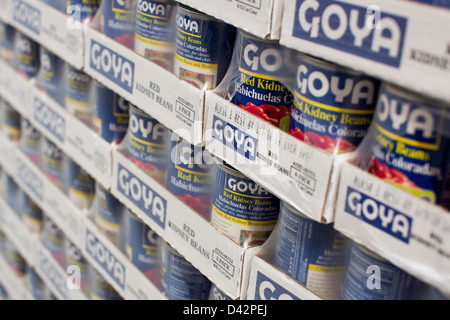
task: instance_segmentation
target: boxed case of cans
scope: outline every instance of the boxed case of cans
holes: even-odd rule
[[[86,30],[85,47],[86,72],[108,88],[113,90],[142,110],[155,118],[167,127],[177,131],[191,143],[196,145],[202,143],[204,90],[217,85],[230,54],[229,38],[233,38],[234,27],[207,15],[172,1],[142,1],[136,4],[132,0],[120,4],[114,2],[103,2],[92,22]],[[115,20],[120,13],[124,16],[119,20]]]
[[[382,0],[375,3],[371,1],[321,1],[300,0],[296,1],[286,1],[284,6],[283,25],[280,41],[283,45],[369,74],[383,80],[394,82],[401,86],[438,98],[449,101],[450,97],[447,88],[449,84],[448,69],[447,27],[450,11],[437,5],[433,5],[428,1],[396,1]],[[443,1],[442,6],[447,6]]]
[[[79,12],[62,10],[58,10],[44,1],[16,0],[8,0],[10,8],[9,9],[10,22],[12,26],[32,39],[49,48],[60,57],[78,68],[82,67],[84,63],[83,52],[84,33],[79,18]]]
[[[401,268],[448,293],[449,289],[448,258],[447,252],[449,215],[448,194],[448,167],[449,151],[447,123],[449,119],[448,103],[421,95],[385,82],[381,88],[374,120],[367,135],[354,155],[343,167],[336,209],[336,228],[374,251]]]

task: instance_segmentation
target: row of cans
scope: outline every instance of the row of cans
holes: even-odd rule
[[[96,132],[109,143],[120,143],[127,129],[128,123],[128,113],[129,103],[119,95],[107,88],[84,72],[72,66],[56,55],[30,38],[5,23],[0,23],[0,46],[3,53],[0,57],[6,60],[9,55],[13,57],[12,62],[17,71],[27,78],[35,78],[38,87],[61,106]]]
[[[447,300],[449,296],[402,270],[384,258],[363,246],[347,238],[334,228],[333,224],[325,224],[314,221],[299,212],[286,203],[282,202],[280,212],[279,222],[273,233],[273,250],[271,263],[277,268],[296,280],[302,285],[323,299],[330,300]]]
[[[229,165],[218,160],[203,146],[194,146],[136,107],[132,106],[130,113],[130,121],[124,149],[129,159],[147,174],[166,187],[168,191],[172,193],[236,242],[243,246],[260,244],[266,240],[276,223],[279,210],[279,199],[271,193]]]

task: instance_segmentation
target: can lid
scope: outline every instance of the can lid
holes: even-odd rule
[[[190,14],[188,15],[196,17],[195,16],[200,19],[207,20],[215,21],[219,21],[219,20],[194,8],[193,8],[181,3],[177,3],[179,11],[180,10],[184,12],[182,13]]]
[[[261,38],[244,30],[239,28],[238,30],[237,28],[238,33],[240,33],[243,37],[261,42],[272,43],[272,44],[277,45],[279,44],[279,40],[273,39],[267,39]]]
[[[238,170],[233,167],[229,164],[223,160],[219,159],[218,157],[214,157],[215,164],[221,169],[224,171],[228,172],[230,174],[241,177],[242,178],[248,178]]]

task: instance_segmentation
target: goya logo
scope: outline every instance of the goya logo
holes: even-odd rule
[[[154,119],[150,119],[146,117],[138,117],[135,113],[131,113],[130,118],[129,125],[129,129],[132,135],[140,139],[149,140],[155,142],[164,143],[165,138],[167,134],[165,127]]]
[[[19,0],[15,0],[13,3],[13,19],[19,23],[23,25],[33,32],[38,35],[40,34],[41,24],[41,14],[40,10],[23,1]]]
[[[158,1],[144,0],[139,0],[137,6],[138,13],[139,12],[143,14],[148,15],[149,15],[153,17],[166,18],[166,7],[165,3],[162,3]]]
[[[257,195],[262,197],[266,196],[270,198],[271,194],[259,185],[256,183],[246,179],[237,179],[233,176],[227,174],[226,183],[226,189],[231,192],[236,193],[248,195]]]
[[[237,152],[248,159],[254,161],[256,158],[256,152],[258,144],[258,140],[245,132],[221,119],[214,115],[213,120],[213,127],[212,134],[213,138],[221,142],[233,150]]]
[[[48,130],[49,134],[50,133],[60,141],[63,142],[65,141],[65,119],[59,114],[54,110],[38,98],[34,96],[34,101],[33,116],[36,121]]]
[[[288,73],[281,70],[286,66],[282,51],[272,45],[268,45],[243,36],[242,35],[241,42],[239,65],[240,71],[249,71],[253,73],[277,76],[278,77],[282,77]]]
[[[322,1],[312,0],[296,0],[295,16],[292,36],[310,41],[378,62],[398,68],[401,62],[404,40],[407,24],[406,18],[382,12],[380,14],[380,18],[377,28],[369,28],[365,20],[370,18],[367,14],[367,8],[338,1],[326,0]]]
[[[117,185],[118,191],[137,206],[141,210],[160,226],[163,229],[165,229],[166,215],[167,201],[137,177],[120,164],[118,166],[118,178]]]
[[[68,71],[67,69],[67,80],[71,82],[86,84],[88,84],[92,81],[91,80],[90,76],[84,73],[83,71],[72,68],[71,67]]]
[[[30,55],[31,56],[36,54],[35,49],[36,51],[36,46],[33,44],[31,39],[27,37],[22,35],[23,36],[17,37],[17,48],[18,52],[26,55]]]
[[[345,205],[345,212],[354,216],[360,219],[378,229],[406,243],[409,243],[410,233],[413,219],[381,202],[374,199],[348,186]]]
[[[86,230],[86,249],[89,255],[98,262],[105,271],[110,275],[114,282],[118,284],[120,288],[124,289],[126,280],[126,269],[124,265],[117,259],[115,255],[106,248],[103,243],[100,242],[95,235],[88,230]]]
[[[177,30],[186,34],[197,37],[201,37],[202,36],[201,32],[202,28],[202,21],[186,15],[178,13],[176,17],[176,22]]]
[[[40,59],[41,64],[41,68],[45,73],[46,76],[50,77],[54,75],[55,59],[56,59],[55,56],[44,50],[41,50],[41,61]]]
[[[325,70],[319,70],[308,64],[302,63],[297,67],[296,88],[296,92],[309,98],[316,99],[320,99],[320,101],[328,101],[334,105],[352,106],[356,107],[371,106],[375,105],[375,99],[379,83],[375,80],[370,80],[365,77],[356,77],[343,73],[337,73]]]
[[[44,183],[34,171],[25,163],[20,158],[16,158],[16,170],[18,178],[40,201],[43,201]]]
[[[98,72],[128,92],[133,94],[134,68],[134,62],[131,61],[106,47],[92,39],[91,41],[90,62],[90,67]]]
[[[431,112],[428,108],[415,103],[392,95],[384,90],[380,95],[376,109],[377,121],[378,128],[382,133],[395,140],[403,142],[406,144],[426,149],[435,150],[439,148],[440,140],[440,135],[435,132],[442,132],[443,118],[439,119],[439,112]]]
[[[255,294],[255,300],[300,300],[298,297],[262,273],[258,271],[257,274]]]
[[[59,266],[55,266],[55,264],[49,259],[47,257],[41,250],[39,250],[38,259],[38,267],[42,274],[44,274],[47,281],[49,281],[63,299],[68,299],[67,293],[66,282],[66,274],[62,275],[59,270]]]

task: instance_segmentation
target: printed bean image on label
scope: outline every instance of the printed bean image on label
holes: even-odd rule
[[[104,0],[101,5],[102,9],[101,25],[102,25],[103,32],[107,37],[111,38],[125,46],[132,49],[134,46],[134,15],[133,6],[134,0]]]
[[[293,101],[293,96],[288,87],[288,82],[293,75],[293,55],[291,51],[280,45],[278,40],[267,40],[259,38],[239,29],[236,38],[231,66],[227,77],[224,81],[227,85],[229,93],[227,97],[232,103],[249,112],[270,123],[276,127],[284,131],[288,131],[290,124],[291,108]]]

